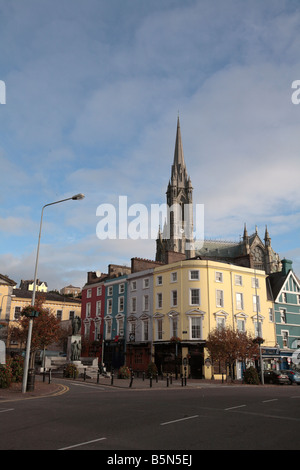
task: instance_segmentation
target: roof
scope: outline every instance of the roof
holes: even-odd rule
[[[242,254],[242,245],[240,242],[236,242],[220,240],[204,240],[203,244],[201,248],[197,249],[197,241],[195,244],[195,249],[196,255],[205,256],[212,256],[219,257],[234,258]]]
[[[64,303],[68,303],[72,304],[76,303],[80,305],[81,304],[81,300],[79,299],[67,296],[57,293],[53,292],[43,293],[37,292],[37,296],[41,295],[45,297],[46,301],[54,301]],[[32,299],[32,291],[27,291],[29,290],[23,289],[18,288],[13,290],[13,294],[17,298],[21,298]]]
[[[10,286],[14,286],[18,284],[17,283],[8,277],[8,276],[0,274],[0,279],[0,283],[2,283],[1,281],[4,281],[4,283],[10,285]]]

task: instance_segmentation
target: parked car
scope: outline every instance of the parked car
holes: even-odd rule
[[[283,370],[285,371],[280,371],[287,375],[289,379],[291,384],[296,383],[298,385],[300,385],[300,373],[296,371],[292,370]]]
[[[268,370],[264,371],[264,381],[265,383],[284,384],[290,384],[290,380],[289,379],[285,372],[274,370]]]

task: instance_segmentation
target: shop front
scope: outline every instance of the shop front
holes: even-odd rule
[[[147,372],[148,366],[151,361],[151,343],[149,342],[145,343],[145,342],[138,343],[131,342],[127,343],[126,356],[126,365],[138,374],[140,372]]]
[[[103,361],[105,365],[107,371],[111,372],[113,370],[117,370],[125,364],[125,342],[122,338],[117,340],[107,341],[104,342],[104,348]]]

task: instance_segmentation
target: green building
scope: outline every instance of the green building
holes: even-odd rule
[[[273,297],[277,345],[277,350],[274,354],[274,364],[277,369],[293,368],[292,355],[296,350],[300,348],[300,282],[292,268],[292,261],[284,259],[282,261],[282,271],[273,273],[268,276]]]

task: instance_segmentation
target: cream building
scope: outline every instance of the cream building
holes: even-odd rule
[[[270,295],[265,272],[238,266],[227,263],[196,259],[190,259],[158,267],[154,269],[153,287],[154,291],[153,304],[154,311],[153,320],[153,338],[155,361],[159,368],[166,372],[178,372],[182,372],[186,362],[186,372],[195,378],[211,378],[212,372],[205,347],[205,342],[209,333],[217,327],[230,327],[248,332],[254,337],[264,337],[264,348],[275,346],[276,342],[273,306]]]

